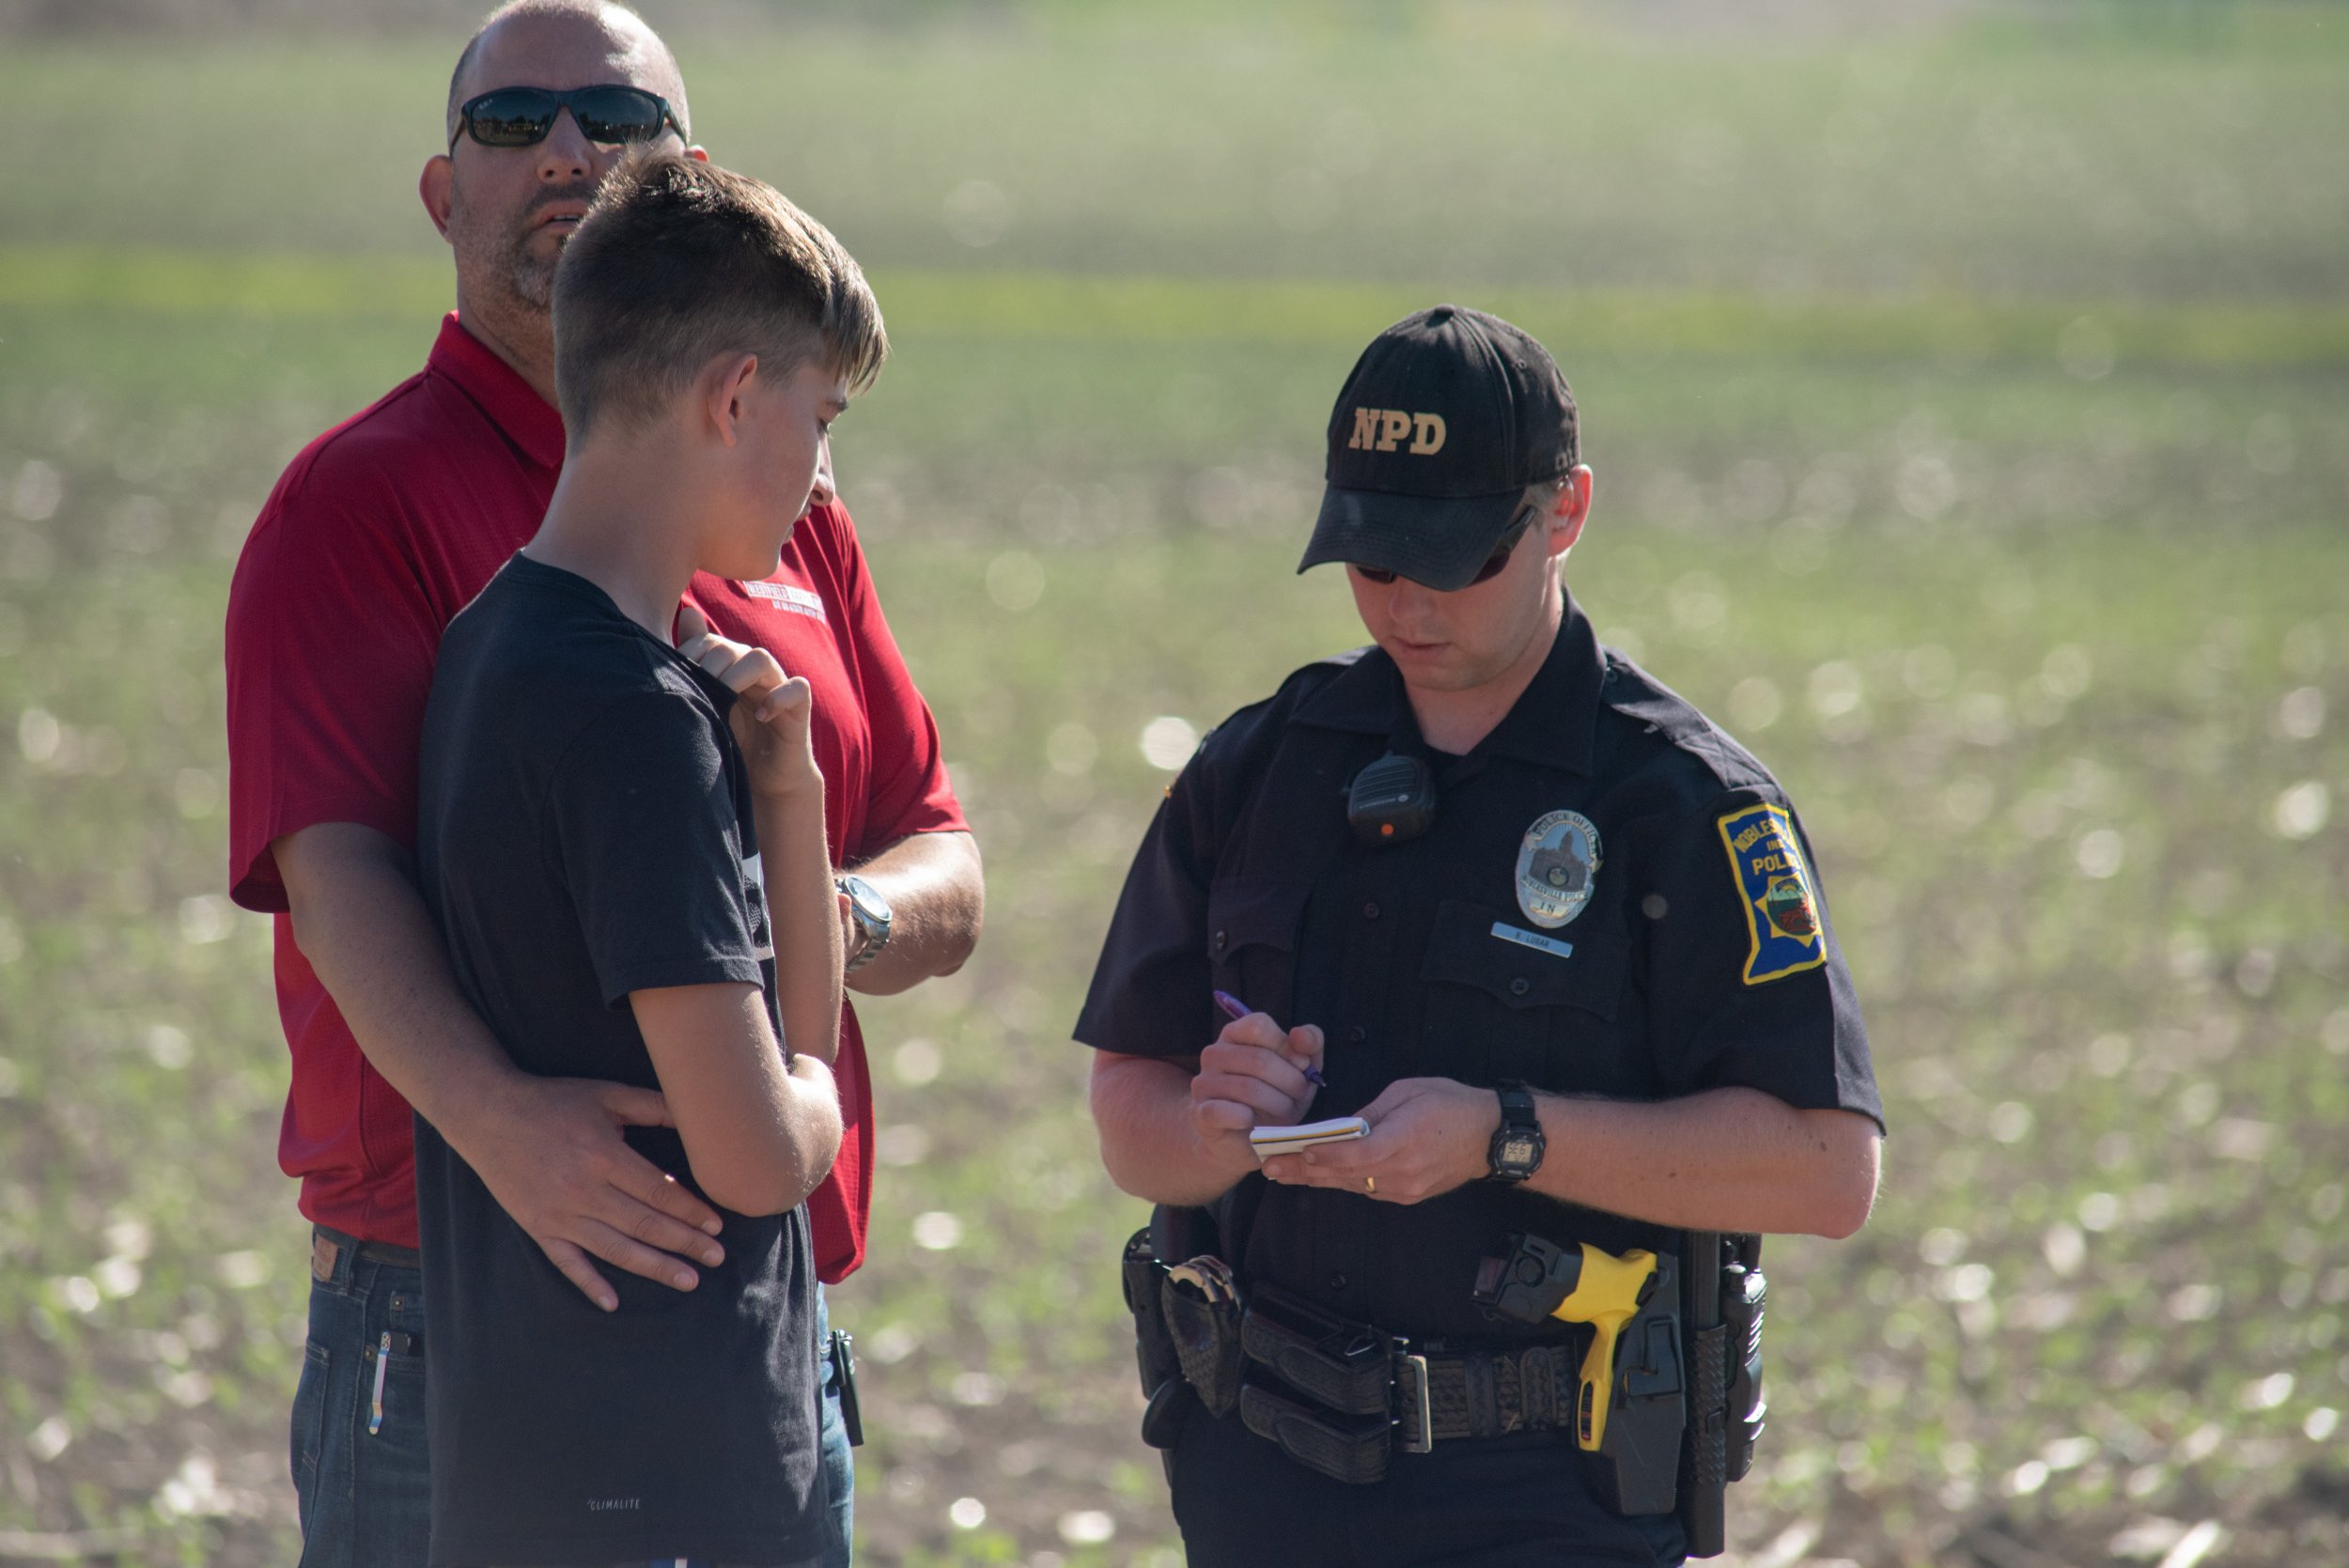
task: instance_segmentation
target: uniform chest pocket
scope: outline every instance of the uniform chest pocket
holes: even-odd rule
[[[1210,887],[1208,904],[1208,953],[1214,986],[1285,1025],[1292,1024],[1297,934],[1310,889],[1305,884],[1251,879],[1235,879]]]
[[[1441,904],[1421,969],[1429,1002],[1418,1071],[1486,1082],[1515,1077],[1554,1090],[1601,1087],[1574,1069],[1573,1057],[1587,1053],[1593,1039],[1609,1035],[1621,1009],[1630,945],[1624,938],[1595,929],[1541,931],[1489,907],[1448,899]],[[1570,951],[1563,953],[1497,936],[1496,931],[1524,931]]]

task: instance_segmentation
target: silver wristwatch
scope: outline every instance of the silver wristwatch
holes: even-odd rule
[[[852,972],[877,959],[888,944],[892,929],[892,908],[884,896],[866,880],[846,873],[835,877],[835,887],[848,901],[848,910],[860,939],[846,960],[845,970]]]

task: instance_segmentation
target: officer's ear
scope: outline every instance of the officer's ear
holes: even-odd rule
[[[1546,520],[1548,532],[1548,553],[1553,561],[1561,558],[1578,542],[1589,515],[1593,494],[1593,475],[1589,466],[1578,466],[1565,475],[1559,487],[1556,500]]]

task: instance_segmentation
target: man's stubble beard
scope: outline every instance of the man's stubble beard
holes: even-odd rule
[[[544,256],[532,254],[536,214],[548,205],[564,200],[592,200],[596,187],[591,184],[572,184],[542,190],[526,210],[509,223],[499,226],[470,207],[461,179],[453,187],[448,228],[456,243],[458,267],[474,298],[475,308],[503,318],[535,318],[543,322],[550,316],[552,282],[564,241]]]
[[[537,314],[551,312],[552,286],[561,252],[560,243],[554,253],[542,258],[531,256],[524,242],[508,242],[498,258],[500,274],[506,278],[514,297]]]

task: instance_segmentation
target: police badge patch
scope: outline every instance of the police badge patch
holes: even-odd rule
[[[1542,815],[1526,831],[1517,862],[1516,892],[1521,910],[1537,927],[1555,928],[1573,921],[1590,900],[1601,861],[1600,835],[1592,821],[1576,812],[1560,810]]]
[[[1717,824],[1738,882],[1752,941],[1743,974],[1744,983],[1750,986],[1825,964],[1814,883],[1785,809],[1764,803],[1721,815]]]

